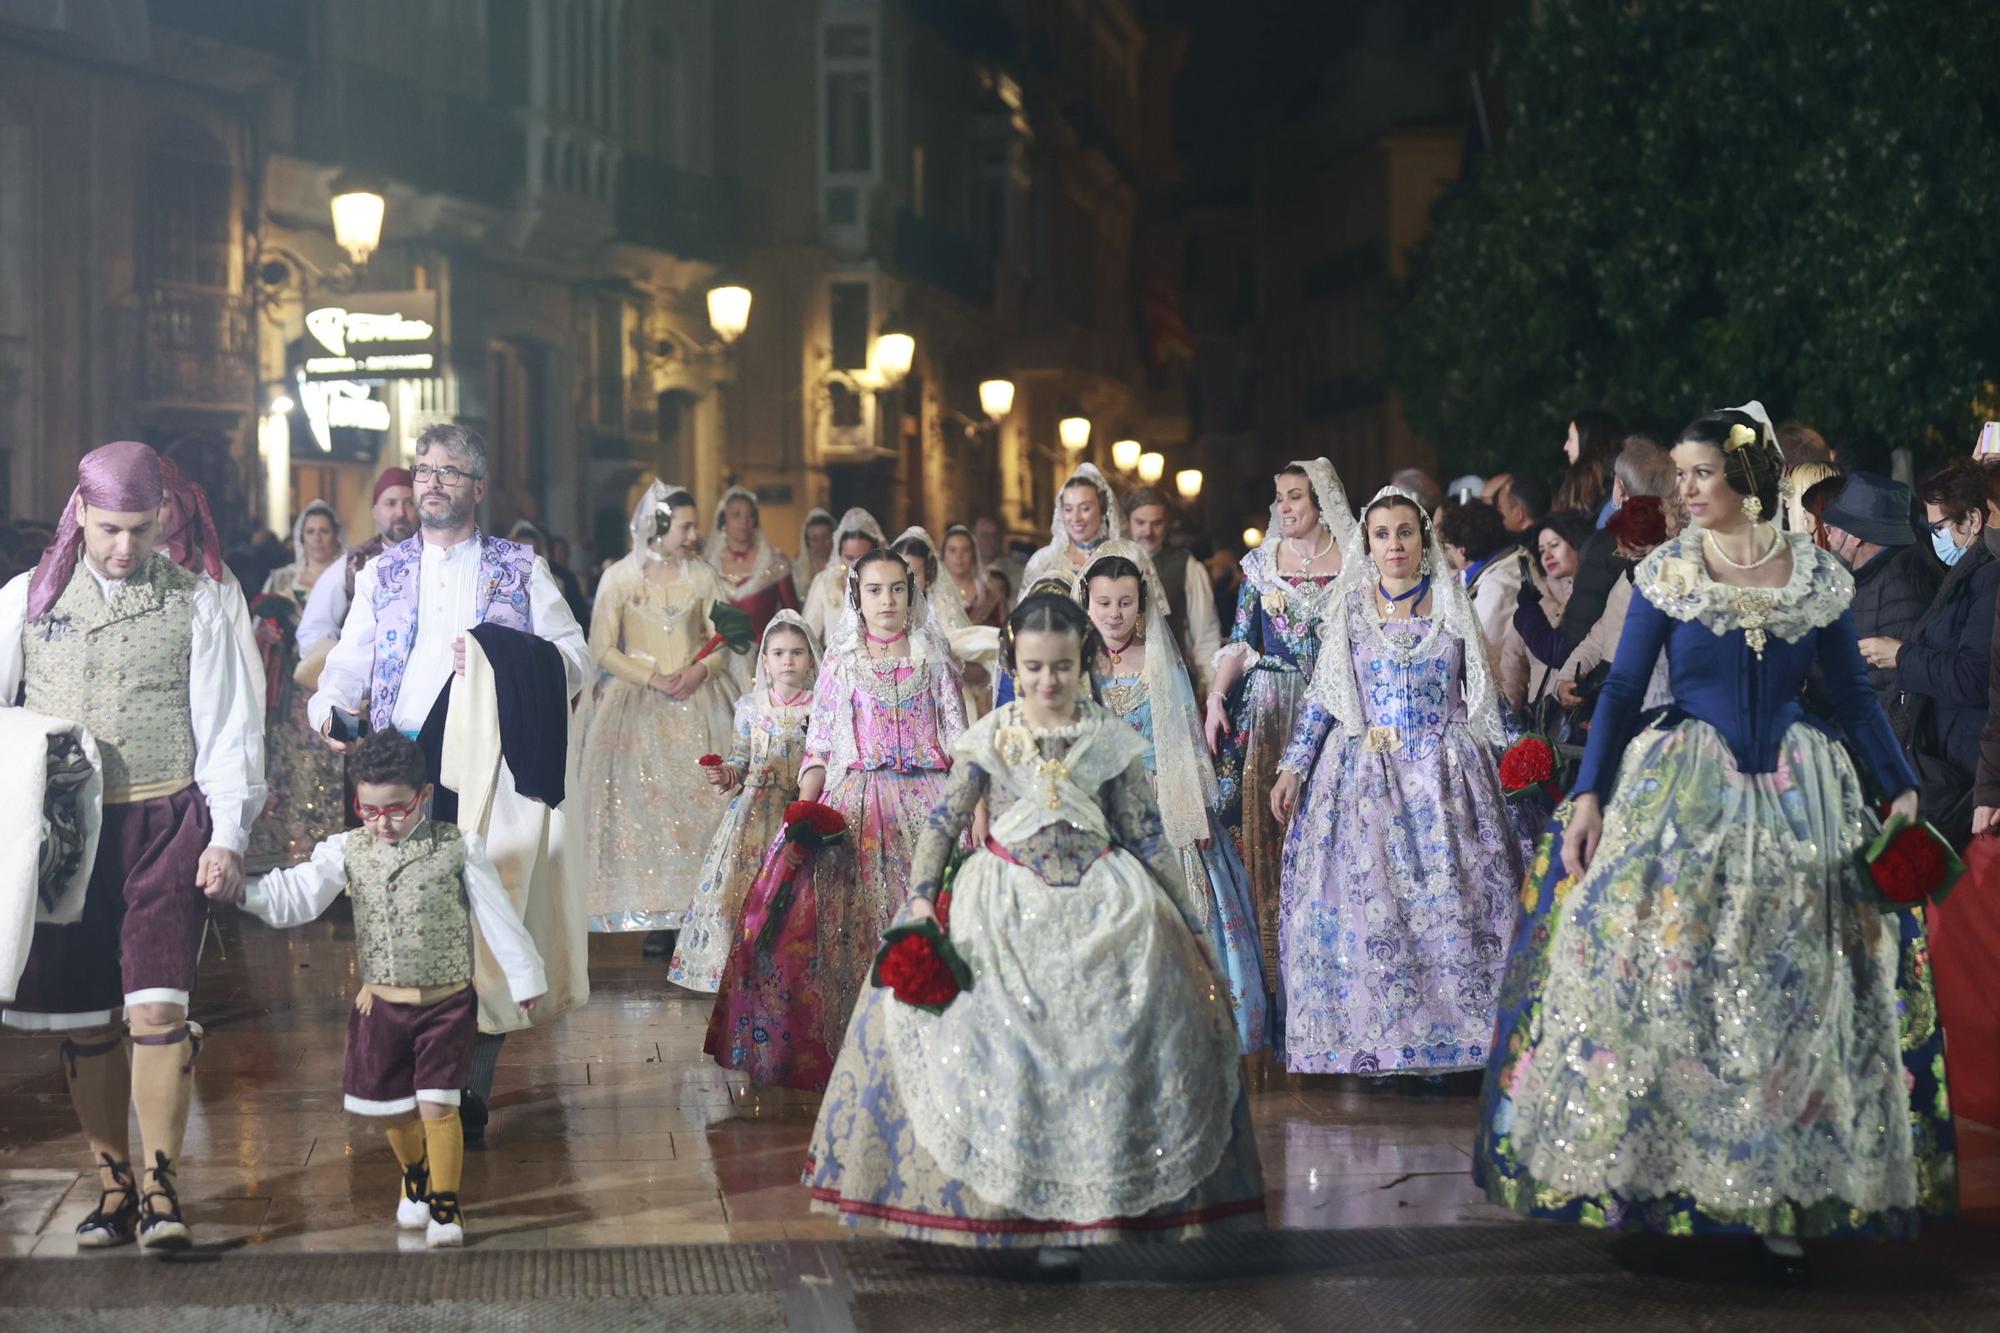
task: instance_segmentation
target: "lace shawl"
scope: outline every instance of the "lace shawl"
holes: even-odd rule
[[[1471,730],[1477,738],[1497,746],[1505,743],[1497,692],[1481,627],[1465,585],[1448,566],[1434,525],[1426,519],[1428,538],[1423,571],[1431,577],[1432,622],[1429,630],[1414,646],[1399,645],[1382,632],[1383,619],[1373,593],[1380,574],[1366,549],[1364,532],[1357,526],[1344,555],[1343,572],[1321,623],[1322,646],[1307,697],[1327,711],[1348,738],[1360,737],[1368,726],[1354,660],[1352,627],[1357,621],[1372,638],[1373,650],[1408,663],[1430,660],[1439,654],[1447,636],[1459,639],[1464,647],[1464,692]],[[1400,497],[1421,508],[1421,502],[1407,491],[1391,486],[1378,491],[1369,504],[1387,497]]]
[[[1199,723],[1188,673],[1164,618],[1166,596],[1155,567],[1143,549],[1128,540],[1114,539],[1095,552],[1078,581],[1077,600],[1087,608],[1090,571],[1098,562],[1112,558],[1125,558],[1139,569],[1146,585],[1145,658],[1141,679],[1152,708],[1158,800],[1168,845],[1180,851],[1209,836],[1208,809],[1220,803],[1220,792]]]
[[[1795,643],[1809,633],[1836,622],[1852,603],[1853,575],[1804,533],[1782,534],[1790,549],[1793,574],[1780,588],[1748,588],[1718,582],[1709,575],[1701,551],[1702,529],[1692,527],[1661,545],[1638,566],[1633,579],[1639,592],[1673,620],[1701,623],[1719,637],[1735,631],[1758,631]]]
[[[1095,464],[1086,462],[1078,466],[1058,489],[1051,522],[1051,543],[1036,551],[1028,560],[1016,602],[1024,599],[1038,578],[1060,576],[1074,579],[1077,570],[1066,554],[1074,546],[1062,522],[1061,496],[1077,481],[1087,482],[1097,490],[1103,507],[1105,538],[1113,540],[1125,537],[1124,521],[1120,504],[1110,484]]]

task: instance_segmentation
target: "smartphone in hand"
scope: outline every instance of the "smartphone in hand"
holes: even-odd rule
[[[1988,421],[1982,427],[1976,440],[1973,456],[1976,460],[1985,461],[2000,458],[2000,422]]]
[[[328,734],[330,738],[344,745],[361,739],[361,724],[357,713],[336,706],[332,709]]]

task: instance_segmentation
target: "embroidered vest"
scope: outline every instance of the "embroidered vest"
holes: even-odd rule
[[[345,855],[347,890],[353,905],[356,944],[361,981],[374,985],[420,987],[453,985],[470,979],[473,967],[469,902],[464,885],[464,838],[456,827],[429,819],[400,843],[390,844],[361,829],[346,833]]]
[[[123,804],[180,789],[193,775],[196,751],[190,716],[192,600],[199,578],[158,553],[107,600],[90,570],[79,566],[61,596],[43,617],[25,626],[22,635],[26,706],[86,725],[99,743],[106,804]]]
[[[1192,663],[1192,643],[1187,604],[1187,584],[1190,553],[1185,547],[1163,546],[1153,562],[1166,595],[1170,617],[1170,628],[1181,649],[1183,659]]]
[[[370,719],[375,728],[389,727],[417,633],[423,539],[421,533],[385,551],[378,560],[374,606],[374,654],[370,700]],[[529,546],[480,534],[475,599],[476,624],[497,624],[525,632],[533,632],[529,588],[535,554]]]

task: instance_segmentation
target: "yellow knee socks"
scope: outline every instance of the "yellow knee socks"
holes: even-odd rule
[[[192,1071],[200,1028],[186,1021],[162,1026],[134,1021],[129,1025],[132,1037],[131,1098],[138,1114],[146,1172],[155,1170],[163,1153],[169,1165],[178,1165],[192,1102]]]
[[[89,1143],[100,1177],[102,1190],[110,1191],[121,1187],[103,1161],[105,1157],[122,1164],[129,1160],[129,1125],[132,1079],[122,1024],[73,1031],[63,1043],[61,1053],[68,1089],[81,1129]]]
[[[464,1154],[464,1143],[462,1125],[457,1108],[452,1108],[447,1116],[422,1119],[423,1136],[427,1146],[432,1194],[456,1194],[460,1186]]]

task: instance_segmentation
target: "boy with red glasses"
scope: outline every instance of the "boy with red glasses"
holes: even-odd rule
[[[388,1120],[387,1134],[404,1174],[396,1222],[404,1228],[424,1227],[430,1248],[464,1243],[458,1194],[465,1145],[458,1111],[477,1029],[477,998],[472,984],[474,924],[506,975],[510,994],[523,1009],[531,1009],[546,987],[541,959],[476,835],[426,817],[431,788],[419,746],[398,731],[372,732],[352,749],[349,762],[362,826],[322,841],[306,864],[272,873],[232,895],[211,890],[209,896],[237,903],[275,928],[295,927],[316,920],[344,889],[352,900],[362,985],[349,1018],[342,1082],[347,1111]]]

